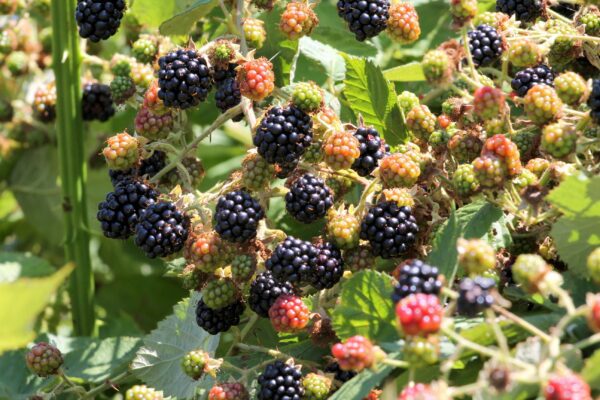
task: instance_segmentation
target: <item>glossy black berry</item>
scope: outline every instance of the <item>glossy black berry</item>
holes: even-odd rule
[[[596,123],[600,124],[600,79],[595,79],[592,84],[592,90],[589,98],[587,103],[590,108],[590,116]]]
[[[235,77],[225,79],[222,83],[218,85],[214,95],[217,108],[223,113],[236,105],[240,104],[241,100],[241,95],[240,91],[239,86]],[[243,118],[243,114],[240,114],[233,119],[234,121],[238,121]]]
[[[457,310],[458,314],[471,317],[492,306],[494,302],[494,298],[490,292],[495,286],[495,282],[492,278],[476,277],[473,279],[465,278],[460,282],[459,289],[459,296],[457,302]]]
[[[554,74],[551,68],[543,64],[537,65],[539,66],[524,69],[516,73],[514,78],[511,82],[511,86],[518,96],[524,97],[533,86],[540,84],[544,84],[553,87],[554,85]]]
[[[115,187],[114,191],[107,194],[105,201],[101,202],[98,206],[97,218],[100,223],[104,235],[109,238],[114,238],[125,239],[133,234],[135,225],[142,210],[143,210],[155,202],[158,196],[157,192],[149,186],[141,182],[127,178],[123,180]]]
[[[109,170],[109,175],[113,186],[116,186],[121,180],[131,178],[141,177],[146,178],[150,178],[152,177],[166,166],[166,154],[161,151],[154,151],[150,157],[142,160],[138,168],[132,168],[125,170]]]
[[[285,195],[286,209],[296,220],[305,223],[310,223],[324,217],[327,211],[333,204],[333,198],[331,189],[327,186],[323,180],[311,174],[307,173],[293,182],[289,192]]]
[[[258,201],[251,196],[248,192],[241,190],[237,190],[220,197],[217,203],[215,211],[215,231],[224,239],[228,241],[241,243],[246,242],[256,236],[259,221],[265,216],[264,212]]]
[[[468,31],[468,39],[470,52],[475,66],[485,66],[490,64],[497,60],[502,53],[502,40],[496,29],[488,25],[483,24],[478,26],[474,30]]]
[[[266,269],[272,272],[273,276],[280,281],[286,281],[296,285],[306,283],[310,283],[313,265],[319,252],[317,248],[309,242],[298,239],[292,236],[288,236],[283,242],[279,244],[273,252],[270,258],[266,260],[265,265]]]
[[[496,0],[496,11],[501,12],[510,16],[514,15],[517,21],[531,22],[541,15],[542,11],[542,0]]]
[[[338,0],[337,5],[338,15],[346,21],[348,27],[358,41],[362,41],[375,36],[386,29],[389,12],[390,2],[387,0]]]
[[[386,201],[372,205],[369,210],[361,222],[360,233],[361,239],[369,241],[373,254],[386,259],[396,257],[404,253],[412,247],[416,240],[416,236],[419,230],[415,219],[409,207],[399,207],[395,201]]]
[[[214,83],[218,86],[224,83],[227,79],[231,78],[235,78],[237,73],[236,71],[238,64],[230,63],[227,68],[214,68],[213,75]]]
[[[115,110],[110,87],[107,85],[95,83],[91,83],[84,86],[82,98],[82,114],[83,120],[88,121],[96,120],[105,122],[115,114]]]
[[[268,311],[278,297],[284,294],[293,294],[293,287],[287,282],[277,280],[270,271],[264,271],[256,277],[256,279],[251,283],[248,300],[249,308],[262,317],[268,318]]]
[[[326,242],[317,247],[318,253],[313,266],[311,277],[311,285],[315,288],[319,290],[332,287],[339,282],[344,272],[344,265],[341,252],[333,243]]]
[[[174,203],[166,201],[161,201],[151,205],[142,212],[139,218],[139,222],[136,226],[135,235],[135,244],[142,249],[149,258],[165,257],[180,251],[183,247],[188,236],[189,224],[189,218],[183,213],[177,209]]]
[[[304,389],[301,383],[302,375],[299,367],[291,366],[279,360],[267,365],[267,366],[262,374],[258,378],[259,387],[258,390],[258,400],[301,400],[304,393]]]
[[[273,107],[268,110],[260,122],[253,140],[259,154],[269,163],[288,164],[296,162],[309,146],[312,140],[312,120],[309,115],[292,105],[285,107]]]
[[[206,306],[203,300],[200,300],[196,309],[196,321],[198,326],[212,335],[227,331],[230,327],[239,325],[241,316],[245,309],[245,305],[243,302],[239,301],[220,309],[212,309]]]
[[[98,42],[101,40],[105,40],[114,35],[117,31],[120,25],[126,5],[125,0],[78,0],[75,13],[75,17],[79,30],[79,34],[82,38],[86,38],[93,42]]]
[[[168,107],[186,109],[197,106],[201,102],[205,101],[213,85],[213,80],[212,73],[207,63],[206,59],[201,56],[194,50],[178,49],[160,58],[158,62],[159,66],[158,77],[158,81],[159,87],[158,96],[164,103]]]
[[[422,293],[438,295],[443,285],[440,277],[440,273],[438,268],[430,265],[418,259],[412,259],[403,263],[399,269],[398,283],[394,288],[392,295],[392,299],[395,303],[412,294]]]
[[[377,130],[371,127],[360,127],[354,132],[354,136],[359,140],[360,156],[355,161],[352,166],[352,169],[356,171],[361,176],[368,176],[378,165],[379,160],[383,158],[386,152],[389,152],[389,146],[387,146],[379,136],[379,134]]]
[[[326,366],[324,372],[334,374],[334,379],[342,383],[344,383],[348,381],[358,374],[356,373],[358,372],[342,370],[337,362],[332,362]]]

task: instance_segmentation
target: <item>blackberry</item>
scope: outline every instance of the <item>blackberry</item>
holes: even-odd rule
[[[233,107],[237,105],[241,102],[241,95],[240,91],[239,86],[235,77],[224,79],[224,81],[218,86],[215,92],[215,102],[218,109],[223,113]],[[240,121],[243,117],[243,113],[233,118],[233,121]]]
[[[554,74],[551,68],[543,64],[537,65],[539,66],[524,69],[516,73],[515,77],[511,82],[511,87],[520,97],[524,97],[531,88],[536,85],[543,84],[552,87],[554,86]]]
[[[246,242],[256,236],[258,223],[265,215],[263,210],[259,203],[247,191],[239,190],[227,194],[219,198],[215,212],[215,229],[222,239],[232,242]]]
[[[97,120],[102,122],[106,121],[115,114],[115,110],[110,87],[107,85],[95,83],[91,83],[84,86],[82,98],[82,114],[83,120],[88,121]]]
[[[98,205],[97,218],[101,225],[101,229],[106,237],[113,238],[125,239],[132,235],[136,224],[142,211],[149,206],[155,203],[158,193],[151,187],[141,182],[128,178],[120,181],[115,188],[113,192],[108,193],[105,200]]]
[[[317,247],[318,250],[318,254],[315,260],[311,275],[311,285],[315,288],[319,290],[333,287],[337,283],[339,282],[344,272],[344,263],[342,259],[342,255],[340,251],[333,243],[326,242],[322,245]]]
[[[199,327],[203,329],[212,335],[227,331],[230,327],[239,325],[241,316],[245,309],[245,305],[242,301],[237,301],[221,309],[212,309],[205,305],[204,300],[200,300],[196,309],[196,321]]]
[[[249,293],[248,302],[250,309],[260,316],[263,317],[268,318],[268,311],[279,296],[286,294],[293,294],[293,289],[290,283],[283,281],[281,282],[276,279],[270,271],[264,271],[256,277],[256,278],[251,284]]]
[[[338,15],[345,20],[351,32],[355,33],[355,38],[360,42],[377,35],[381,32],[386,29],[389,15],[390,2],[387,0],[339,0],[337,4]]]
[[[494,297],[490,294],[490,290],[495,287],[495,282],[492,278],[476,277],[473,279],[465,278],[460,282],[459,289],[459,296],[457,302],[457,310],[458,314],[466,316],[473,317],[480,312],[492,306],[494,302]]]
[[[253,140],[254,144],[257,148],[259,154],[269,163],[291,164],[298,160],[312,141],[312,120],[309,115],[292,105],[285,107],[273,107],[267,111],[265,115],[260,122]]]
[[[273,252],[270,258],[266,260],[265,265],[266,269],[272,272],[273,276],[277,279],[283,281],[287,281],[293,284],[309,283],[311,279],[311,275],[314,263],[320,251],[309,242],[298,239],[292,236],[288,236],[283,242],[279,244]]]
[[[357,372],[350,370],[342,370],[337,362],[332,362],[326,366],[324,372],[334,374],[334,379],[342,383],[344,383],[348,381],[358,374]]]
[[[160,58],[158,62],[159,66],[158,77],[158,81],[159,87],[158,96],[164,103],[168,107],[186,109],[197,106],[201,102],[205,101],[213,85],[213,80],[212,73],[205,59],[194,50],[190,49],[178,49]]]
[[[327,211],[333,204],[333,198],[331,190],[323,180],[308,173],[294,181],[294,182],[285,197],[286,209],[294,218],[303,223],[310,223],[324,217]]]
[[[114,187],[121,181],[131,178],[140,177],[151,178],[159,171],[163,169],[166,165],[166,153],[157,150],[153,152],[151,156],[142,160],[138,168],[132,168],[125,170],[109,170],[109,176]]]
[[[471,55],[475,66],[483,66],[491,64],[499,58],[503,50],[502,38],[494,28],[488,25],[483,24],[476,27],[476,29],[468,31],[468,42]]]
[[[592,90],[587,103],[590,108],[590,116],[596,123],[600,123],[600,79],[595,79],[592,84]]]
[[[82,38],[86,38],[93,42],[98,42],[101,40],[105,40],[114,35],[118,29],[126,7],[125,0],[78,0],[75,13],[75,17],[79,30],[79,34]]]
[[[216,86],[222,85],[224,82],[230,78],[235,78],[237,74],[236,69],[238,64],[233,63],[229,63],[226,68],[215,67],[213,73],[213,78]]]
[[[190,226],[189,218],[183,213],[177,209],[174,203],[165,201],[161,201],[153,204],[146,208],[141,214],[135,232],[135,244],[142,249],[149,258],[165,257],[181,250],[188,236],[189,224]]]
[[[302,375],[299,367],[291,366],[282,361],[279,360],[267,365],[263,373],[258,378],[259,389],[258,390],[258,400],[300,400],[304,394],[304,389],[301,383]]]
[[[496,0],[496,11],[501,12],[510,16],[515,15],[516,20],[526,22],[532,22],[542,14],[543,9],[542,4],[542,0]]]
[[[392,300],[396,303],[411,294],[421,293],[438,295],[443,285],[442,280],[439,278],[440,272],[438,268],[430,265],[418,259],[410,259],[398,266],[398,283],[394,288],[392,295]]]
[[[60,369],[64,362],[63,357],[59,349],[54,345],[44,342],[38,342],[26,353],[25,359],[27,366],[32,372],[41,377],[49,377],[47,376],[58,374]]]
[[[351,168],[356,171],[361,176],[368,176],[377,166],[379,161],[383,158],[385,154],[389,152],[389,146],[381,139],[377,130],[371,127],[360,127],[354,132],[354,136],[359,140],[360,157],[355,160]]]
[[[395,201],[385,201],[373,205],[366,214],[361,223],[361,231],[360,235],[361,239],[369,241],[374,254],[386,259],[396,257],[406,252],[416,242],[416,236],[419,231],[416,221],[409,207],[399,207]]]

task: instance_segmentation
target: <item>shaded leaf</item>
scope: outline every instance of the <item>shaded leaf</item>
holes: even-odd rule
[[[207,14],[218,4],[216,0],[174,0],[170,1],[156,0],[136,0],[131,8],[131,13],[135,15],[138,20],[145,25],[151,28],[160,28],[160,33],[164,35],[187,35],[195,23],[201,18]]]
[[[600,350],[596,350],[591,357],[586,360],[583,368],[581,372],[581,375],[585,381],[589,384],[592,389],[596,390],[600,390]]]
[[[13,282],[20,278],[31,278],[47,276],[53,273],[56,270],[45,260],[28,254],[12,252],[0,253],[0,283]]]
[[[42,379],[29,371],[24,361],[27,350],[22,349],[17,351],[10,351],[3,353],[0,357],[0,386],[0,400],[24,400],[28,399],[38,391],[47,386],[55,383],[59,378]]]

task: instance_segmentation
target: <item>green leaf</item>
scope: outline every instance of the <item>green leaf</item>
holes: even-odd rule
[[[368,369],[363,371],[347,382],[328,399],[330,400],[364,399],[368,395],[370,391],[382,382],[394,369],[394,367],[384,365],[375,370],[370,370]]]
[[[420,62],[415,61],[399,66],[384,71],[384,77],[389,80],[395,82],[407,82],[424,81],[425,78],[422,67]]]
[[[356,119],[362,116],[366,125],[371,125],[381,133],[389,144],[393,145],[405,141],[407,137],[397,103],[395,90],[392,84],[386,80],[380,68],[376,67],[371,61],[357,58],[342,54],[346,62],[346,76],[344,83],[343,94]]]
[[[25,400],[29,399],[38,391],[50,384],[56,382],[57,378],[51,379],[46,379],[40,378],[29,371],[24,361],[27,349],[23,349],[16,351],[10,351],[3,353],[0,357],[0,386],[0,400]]]
[[[172,396],[180,398],[192,398],[198,388],[210,389],[212,383],[208,378],[204,377],[197,381],[193,380],[184,373],[180,365],[181,360],[189,351],[201,349],[213,355],[218,345],[220,335],[211,335],[197,326],[195,310],[200,297],[199,292],[193,292],[192,297],[181,301],[174,308],[174,313],[159,323],[157,328],[144,338],[144,345],[139,350],[130,368],[137,377],[149,385],[163,391],[166,396]]]
[[[332,322],[337,335],[343,340],[355,335],[362,335],[371,339],[376,342],[391,342],[398,339],[394,310],[394,305],[391,299],[392,285],[390,276],[373,270],[364,270],[355,274],[344,284],[339,305],[333,311]]]
[[[596,390],[600,390],[600,350],[596,350],[585,362],[584,366],[581,372],[581,375],[586,382],[590,385],[592,389]]]
[[[201,18],[207,14],[218,4],[216,0],[173,0],[169,1],[159,0],[134,0],[131,11],[141,23],[151,28],[156,28],[160,27],[160,33],[164,35],[187,35],[195,23]]]
[[[299,51],[305,56],[323,66],[328,76],[335,81],[343,80],[345,75],[345,63],[343,57],[332,47],[306,36],[300,39],[299,44]]]
[[[31,278],[49,276],[56,270],[47,261],[29,254],[10,252],[0,253],[0,283],[14,282],[19,278]]]

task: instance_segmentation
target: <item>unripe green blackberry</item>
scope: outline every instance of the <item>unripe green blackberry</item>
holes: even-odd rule
[[[482,25],[488,25],[493,27],[499,31],[502,26],[508,19],[508,15],[498,12],[485,12],[479,14],[474,18],[473,22],[474,26]]]
[[[507,175],[507,171],[506,166],[500,158],[494,155],[485,155],[477,158],[472,162],[475,178],[483,188],[491,188],[498,187],[502,185]]]
[[[476,16],[478,11],[478,7],[477,0],[450,0],[450,12],[453,17],[455,26],[461,26],[470,21]]]
[[[13,51],[5,58],[5,63],[12,76],[17,77],[26,74],[29,68],[29,58],[26,52],[20,51]]]
[[[555,78],[554,83],[556,92],[561,100],[565,103],[571,105],[576,105],[585,101],[588,94],[588,88],[585,79],[575,72],[565,72]]]
[[[481,86],[475,90],[473,102],[474,112],[481,120],[485,121],[493,118],[502,117],[505,112],[507,107],[504,94],[500,89],[488,86]]]
[[[580,35],[579,31],[568,23],[557,19],[548,19],[545,24],[545,29],[548,33],[561,36],[555,39],[550,48],[548,55],[548,62],[556,69],[561,69],[577,57],[581,49],[581,44],[570,37]]]
[[[429,137],[436,127],[436,116],[431,112],[427,106],[422,105],[413,108],[406,116],[406,124],[408,128],[414,136],[422,140],[427,141]]]
[[[439,339],[433,335],[428,337],[412,336],[407,337],[405,343],[403,350],[404,359],[412,365],[423,367],[437,363],[439,359],[440,350]]]
[[[234,59],[236,54],[235,50],[230,41],[221,39],[215,42],[213,46],[209,49],[208,54],[209,59],[211,64],[214,68],[227,69],[229,65]]]
[[[197,188],[202,181],[205,175],[205,170],[202,161],[196,157],[190,156],[182,159],[181,162],[191,181],[186,183],[193,188]],[[184,175],[184,173],[177,168],[174,168],[165,175],[161,181],[162,184],[165,184],[171,188],[177,185],[186,186]]]
[[[132,46],[132,53],[136,60],[142,63],[152,63],[155,59],[157,55],[158,51],[158,47],[156,41],[149,37],[142,37],[134,42]]]
[[[473,161],[480,154],[483,147],[483,142],[478,135],[472,132],[463,131],[461,130],[454,134],[450,139],[448,143],[448,148],[453,157],[455,158],[458,163],[467,163]]]
[[[206,371],[207,365],[210,359],[209,355],[205,352],[201,350],[193,350],[188,353],[182,358],[181,362],[181,366],[184,372],[193,379],[196,380],[200,379]]]
[[[16,37],[12,31],[8,30],[3,30],[5,31],[0,32],[0,55],[6,55],[13,51],[18,45],[18,41]]]
[[[433,85],[443,85],[451,82],[453,71],[453,65],[447,53],[441,50],[433,50],[426,52],[421,63],[424,74],[428,82]]]
[[[326,376],[320,375],[313,373],[309,373],[304,377],[302,381],[302,385],[304,388],[304,394],[302,398],[308,400],[325,400],[329,398],[329,394],[331,390],[332,380]]]
[[[551,270],[545,260],[540,256],[536,254],[522,254],[517,257],[512,267],[512,271],[513,279],[527,292],[533,293],[537,291],[538,285],[543,279],[546,274]]]
[[[453,186],[457,193],[461,196],[465,197],[470,195],[476,192],[479,188],[479,183],[475,175],[474,169],[472,164],[462,164],[457,167],[452,177]]]
[[[589,123],[583,130],[583,136],[590,139],[600,139],[600,125],[598,125],[594,123]]]
[[[508,131],[508,124],[506,118],[495,118],[488,120],[484,121],[484,128],[487,138],[495,135],[504,133]]]
[[[321,141],[313,141],[307,149],[303,156],[305,162],[313,164],[317,164],[322,161],[324,157],[323,144]]]
[[[111,92],[113,99],[116,104],[122,104],[131,97],[135,94],[136,88],[134,83],[132,79],[128,76],[115,76],[115,78],[111,81],[110,86]]]
[[[162,392],[157,392],[155,389],[147,387],[146,385],[133,385],[125,394],[125,400],[163,400],[163,396]]]
[[[525,168],[523,168],[520,173],[513,178],[512,182],[517,188],[522,189],[526,187],[537,183],[538,179],[536,175],[532,172]]]
[[[600,13],[597,12],[595,13],[588,9],[588,12],[583,14],[579,19],[579,23],[585,27],[585,34],[592,36],[600,36]]]
[[[404,206],[413,208],[415,206],[415,202],[414,198],[409,189],[405,188],[392,188],[388,189],[384,189],[381,194],[380,201],[392,201],[396,203],[400,207]]]
[[[592,278],[596,283],[600,283],[600,247],[597,247],[590,253],[587,259],[587,268],[589,273]]]
[[[494,268],[496,264],[496,252],[486,241],[479,239],[470,239],[468,240],[460,238],[457,244],[459,266],[460,265],[468,275],[480,275]]]
[[[323,105],[323,93],[320,87],[316,83],[312,82],[301,82],[294,85],[292,96],[292,103],[298,108],[307,113],[318,111]]]
[[[354,272],[366,269],[371,269],[375,268],[376,258],[373,254],[369,246],[365,245],[360,245],[360,246],[350,249],[344,252],[343,256],[344,264],[349,270]]]
[[[443,149],[447,147],[448,142],[453,135],[444,129],[438,129],[431,134],[428,140],[428,144],[433,148],[437,150]]]
[[[524,99],[524,108],[527,115],[535,124],[541,125],[557,119],[561,116],[563,104],[556,92],[553,88],[544,84],[538,84],[529,89]]]
[[[550,167],[550,162],[547,160],[543,158],[534,158],[530,160],[527,163],[525,168],[529,170],[535,174],[538,178]]]
[[[26,354],[26,363],[29,369],[40,377],[45,377],[57,374],[63,363],[63,358],[61,353],[57,347],[45,342],[39,342],[32,347]]]
[[[114,76],[130,77],[131,73],[132,67],[131,59],[122,56],[116,55],[111,61],[110,69]]]
[[[275,172],[273,165],[266,162],[266,160],[256,153],[249,153],[244,159],[242,163],[242,185],[247,188],[254,191],[259,191],[269,186],[270,181],[274,178]]]
[[[385,188],[396,187],[410,187],[416,183],[421,173],[419,165],[411,159],[408,155],[400,153],[393,153],[383,158],[380,163],[379,173]]]
[[[105,159],[110,169],[117,170],[126,170],[134,166],[137,162],[139,158],[139,143],[137,139],[125,132],[111,137],[107,140],[107,145],[102,152]]]
[[[524,38],[510,42],[508,53],[508,57],[510,62],[517,67],[532,67],[538,65],[542,57],[542,52],[539,46],[531,40]]]
[[[236,299],[236,288],[234,283],[231,279],[226,278],[222,279],[216,279],[209,282],[206,285],[201,291],[204,303],[210,308],[215,309],[221,309],[233,303]]]
[[[572,125],[556,122],[545,126],[542,131],[541,142],[540,148],[546,153],[556,158],[562,158],[567,156],[575,151],[577,139],[578,137],[575,129]]]
[[[133,81],[137,87],[145,88],[149,88],[154,79],[154,71],[151,65],[136,62],[132,65],[131,70],[131,77]]]
[[[530,159],[536,152],[539,144],[539,133],[532,131],[521,131],[514,134],[510,139],[517,145],[519,152],[521,161],[526,161]]]
[[[266,31],[264,27],[264,22],[261,20],[253,18],[246,18],[243,23],[243,27],[245,38],[249,46],[256,49],[260,49],[263,45],[267,35]]]
[[[200,271],[196,269],[194,265],[187,265],[183,270],[179,276],[182,280],[182,287],[187,290],[195,290],[199,291],[206,281],[209,275]]]
[[[412,109],[420,105],[420,101],[418,97],[414,93],[407,91],[403,91],[399,96],[398,94],[397,101],[399,106],[403,111],[405,115],[409,113]]]
[[[360,222],[358,218],[347,210],[341,208],[339,209],[332,209],[328,212],[326,228],[328,238],[341,249],[348,249],[356,247],[358,245],[359,239]]]
[[[237,282],[245,282],[249,280],[253,275],[256,270],[257,262],[256,257],[251,255],[246,254],[242,254],[235,257],[231,263],[231,271],[233,280]]]
[[[332,175],[326,179],[326,185],[332,190],[334,198],[334,202],[337,201],[343,201],[343,197],[352,187],[354,183],[350,178],[344,176],[336,175]]]

